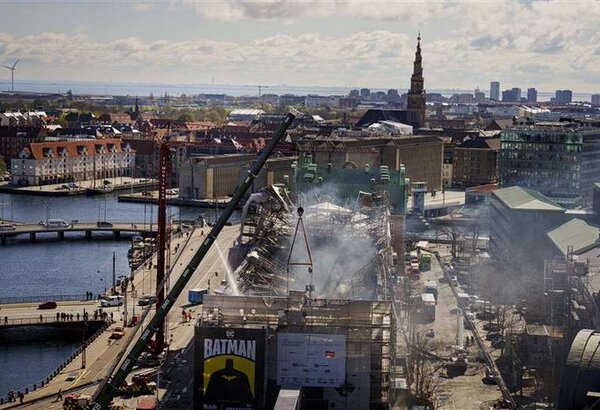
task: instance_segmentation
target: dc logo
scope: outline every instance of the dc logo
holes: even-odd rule
[[[232,330],[227,330],[226,333],[226,337],[229,338],[233,338],[235,336],[235,332]]]

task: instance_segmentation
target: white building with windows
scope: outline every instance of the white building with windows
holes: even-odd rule
[[[119,139],[115,138],[72,141],[42,142],[32,143],[22,149],[17,158],[11,160],[12,185],[41,185],[79,181],[130,176],[135,162],[135,152],[128,143],[124,143]]]

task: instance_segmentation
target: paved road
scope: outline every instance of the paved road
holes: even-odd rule
[[[482,380],[484,376],[484,368],[473,360],[477,353],[477,346],[469,346],[467,349],[470,365],[465,374],[451,378],[441,378],[440,388],[437,394],[437,408],[444,409],[450,409],[473,410],[480,409],[483,404],[498,399],[501,395],[496,386],[483,384]],[[419,285],[421,292],[425,280],[436,280],[438,284],[438,298],[436,308],[436,318],[433,323],[420,325],[421,330],[434,329],[435,335],[433,340],[437,348],[435,353],[443,357],[450,357],[456,344],[458,304],[449,284],[440,279],[443,275],[442,269],[435,257],[433,256],[431,270],[422,272]],[[437,249],[442,257],[449,254],[449,248],[445,245],[432,245],[432,249]],[[464,335],[471,336],[471,331],[465,328]]]

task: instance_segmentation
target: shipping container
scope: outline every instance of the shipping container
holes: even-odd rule
[[[435,308],[436,304],[435,297],[430,293],[423,293],[421,296],[421,304],[422,310],[424,317],[427,321],[435,321]]]
[[[431,269],[431,263],[432,255],[428,253],[422,253],[420,259],[420,267],[422,271],[426,271]]]
[[[190,289],[188,292],[188,301],[193,304],[202,304],[204,295],[208,294],[208,290],[206,289],[202,289],[196,288],[198,289]]]
[[[438,289],[437,282],[434,280],[426,280],[424,286],[424,292],[433,294],[437,302],[438,291]]]

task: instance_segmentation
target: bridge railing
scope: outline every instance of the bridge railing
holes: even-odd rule
[[[84,322],[84,316],[82,312],[80,315],[70,313],[63,316],[59,314],[59,318],[55,315],[45,315],[41,314],[38,316],[33,316],[13,318],[5,316],[0,318],[0,327],[5,326],[33,325],[40,324],[69,323],[73,323]],[[104,319],[100,316],[90,315],[88,311],[87,321],[97,321]]]
[[[57,302],[62,301],[85,301],[91,299],[84,293],[79,294],[50,295],[23,296],[13,297],[0,297],[0,304],[7,304],[30,303],[40,303],[48,301],[53,301]]]

